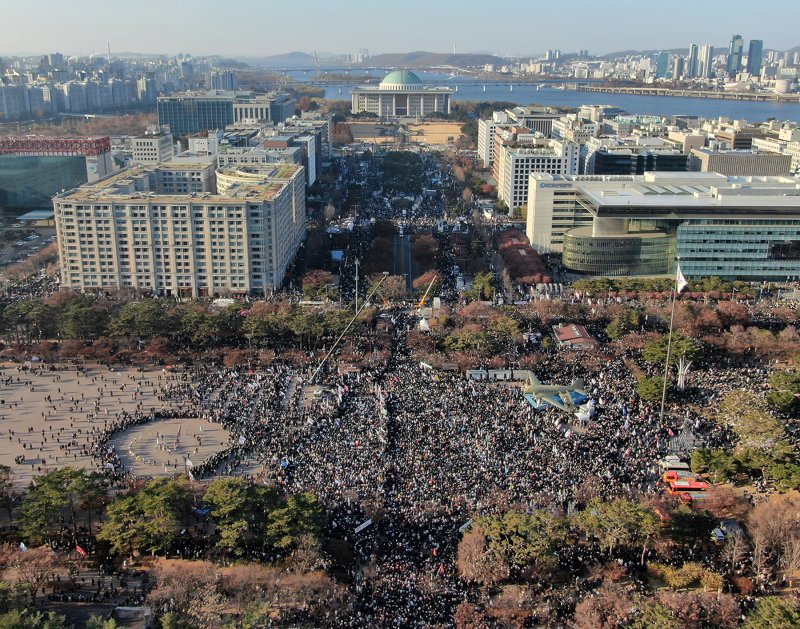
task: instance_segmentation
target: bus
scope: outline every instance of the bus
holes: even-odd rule
[[[683,478],[681,479],[670,480],[668,483],[668,490],[671,495],[690,492],[700,492],[708,490],[708,483],[692,478],[691,479]]]

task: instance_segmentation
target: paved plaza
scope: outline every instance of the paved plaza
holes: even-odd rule
[[[174,401],[159,399],[161,388],[179,380],[182,376],[157,369],[142,371],[134,369],[113,370],[99,365],[63,366],[56,371],[45,365],[4,363],[0,365],[0,464],[11,466],[18,488],[25,488],[35,476],[65,466],[93,469],[95,465],[90,454],[93,441],[107,425],[124,412],[149,414],[151,410],[181,412]],[[154,476],[183,471],[187,455],[192,464],[198,464],[228,443],[228,432],[202,418],[178,418],[150,422],[121,432],[112,438],[123,464],[137,476]]]

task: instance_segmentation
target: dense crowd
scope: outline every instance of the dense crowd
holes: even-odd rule
[[[353,575],[356,603],[349,613],[329,619],[333,626],[412,626],[451,619],[454,607],[471,595],[455,574],[455,552],[462,530],[474,514],[501,511],[510,505],[571,511],[585,498],[581,489],[589,480],[603,497],[651,492],[658,475],[658,460],[670,450],[676,435],[686,430],[712,447],[730,443],[730,433],[703,418],[697,410],[727,391],[765,381],[764,369],[703,369],[690,374],[692,403],[670,408],[661,421],[658,404],[640,401],[628,364],[636,356],[622,352],[591,372],[579,361],[566,361],[554,353],[534,367],[541,381],[565,384],[581,377],[594,408],[593,416],[583,424],[557,408],[537,412],[525,401],[518,383],[468,380],[463,374],[430,370],[413,359],[403,344],[412,320],[397,313],[392,331],[393,357],[387,365],[329,380],[323,394],[315,394],[309,382],[311,369],[299,370],[278,364],[257,372],[198,367],[164,384],[162,396],[177,405],[183,415],[194,413],[224,426],[231,434],[229,446],[192,470],[196,479],[222,474],[245,475],[292,493],[312,491],[322,499],[329,511],[328,537],[352,542],[356,554]],[[149,419],[144,415],[125,415],[107,426],[112,432]],[[112,452],[105,451],[104,465],[118,466]]]

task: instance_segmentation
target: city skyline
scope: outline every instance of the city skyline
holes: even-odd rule
[[[344,54],[365,47],[373,54],[410,52],[416,50],[436,52],[488,52],[500,56],[521,56],[539,54],[556,47],[565,51],[584,49],[599,55],[618,51],[686,48],[692,42],[711,42],[716,47],[724,47],[733,33],[741,33],[745,39],[763,39],[765,49],[786,50],[800,45],[795,26],[800,15],[800,7],[789,0],[771,2],[773,20],[761,20],[756,26],[747,22],[749,4],[736,0],[725,2],[712,0],[701,5],[684,0],[674,2],[669,13],[659,17],[658,33],[653,33],[652,14],[641,11],[641,4],[630,0],[618,0],[603,6],[624,38],[597,27],[597,20],[573,19],[589,12],[597,13],[596,5],[586,0],[573,1],[569,15],[559,6],[534,6],[515,0],[505,3],[503,15],[512,15],[518,9],[530,14],[530,20],[509,20],[502,29],[486,30],[476,18],[488,9],[474,0],[464,0],[455,10],[450,3],[410,0],[401,9],[355,0],[332,3],[310,0],[304,5],[303,20],[297,21],[297,11],[249,0],[238,3],[236,13],[249,19],[235,19],[235,28],[222,30],[219,21],[207,18],[219,8],[208,0],[197,0],[189,5],[143,0],[137,4],[137,11],[121,18],[100,0],[78,0],[65,6],[37,0],[23,4],[2,0],[3,14],[8,23],[24,24],[36,16],[36,33],[22,27],[5,31],[0,55],[41,54],[58,50],[68,55],[105,53],[108,44],[113,51],[149,54],[221,55],[253,58],[299,51],[324,50]],[[33,45],[34,41],[47,41],[46,46]],[[298,24],[296,29],[280,25]],[[561,22],[563,29],[551,27]]]

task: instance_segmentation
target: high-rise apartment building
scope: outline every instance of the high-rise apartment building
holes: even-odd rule
[[[713,45],[709,44],[706,44],[700,47],[698,58],[698,67],[697,76],[704,78],[711,78],[713,71]]]
[[[730,76],[732,76],[738,73],[742,70],[742,65],[744,41],[741,35],[733,35],[730,42],[729,51],[727,62],[727,71]]]
[[[761,72],[763,53],[763,40],[750,40],[749,44],[747,70],[750,75],[755,76],[759,76]]]
[[[699,59],[699,47],[695,44],[691,44],[689,47],[689,53],[686,62],[685,74],[689,77],[698,77]]]
[[[231,91],[238,89],[238,84],[235,73],[230,70],[217,70],[216,69],[209,71],[208,76],[207,86],[209,89]]]
[[[286,270],[304,239],[306,218],[304,168],[293,164],[250,165],[214,170],[211,161],[176,161],[154,166],[135,166],[92,185],[87,185],[59,194],[53,199],[61,272],[62,286],[80,290],[132,288],[158,294],[192,296],[260,293],[281,286]]]
[[[679,80],[685,76],[685,61],[683,57],[675,56],[673,59],[672,71],[671,76],[673,80]]]

